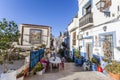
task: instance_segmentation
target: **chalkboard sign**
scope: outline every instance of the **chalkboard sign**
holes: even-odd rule
[[[30,54],[30,58],[29,71],[31,71],[34,67],[40,60],[40,58],[41,60],[44,55],[44,49],[39,49],[41,50],[31,51]]]

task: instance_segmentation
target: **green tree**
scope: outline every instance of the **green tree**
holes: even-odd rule
[[[14,46],[13,45],[12,46],[13,42],[18,42],[19,36],[20,36],[17,24],[13,21],[8,21],[4,18],[1,22],[0,20],[0,55],[1,53],[4,59],[4,72],[8,71],[7,70],[7,65],[5,65],[7,62],[9,58],[9,56],[11,53]]]

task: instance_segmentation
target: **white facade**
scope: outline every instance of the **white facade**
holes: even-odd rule
[[[79,32],[79,22],[78,18],[74,18],[72,22],[69,24],[68,29],[70,42],[70,50],[71,52],[73,47],[77,49],[78,49],[78,41],[77,36]],[[73,39],[76,41],[74,46],[73,44]],[[75,39],[73,37],[74,32],[75,34],[76,32]]]
[[[30,30],[31,31],[32,30],[41,34],[38,35],[40,36],[39,39],[41,41],[39,41],[35,43],[34,41],[33,45],[38,46],[43,45],[41,44],[46,44],[46,47],[49,48],[50,48],[50,39],[51,27],[47,26],[39,25],[27,24],[24,24],[20,25],[20,30],[19,28],[21,36],[20,39],[20,43],[21,45],[25,45],[29,46],[32,45],[31,38]],[[35,38],[35,36],[32,37]]]
[[[98,4],[100,0],[78,0],[79,9],[78,14],[79,22],[80,34],[78,35],[82,35],[82,40],[78,41],[80,42],[79,46],[81,46],[81,55],[85,57],[87,58],[85,59],[91,59],[94,55],[99,56],[104,56],[103,47],[103,42],[106,40],[103,40],[104,38],[108,40],[110,42],[110,46],[111,50],[110,52],[112,56],[112,59],[119,60],[120,60],[120,34],[119,36],[120,29],[120,18],[119,20],[120,12],[120,0],[105,0],[107,1],[111,1],[111,2],[107,8],[106,6],[103,10],[97,9],[97,2]],[[82,21],[85,22],[85,23],[86,24],[82,24]],[[90,21],[86,22],[84,21],[88,21],[86,20],[88,20]],[[91,16],[86,16],[89,15]],[[88,9],[88,13],[87,11]]]
[[[78,0],[79,9],[78,14],[78,18],[74,18],[70,25],[69,24],[68,29],[70,37],[70,49],[71,51],[73,47],[76,48],[81,47],[81,55],[85,56],[87,59],[91,59],[94,55],[99,56],[104,56],[103,48],[102,48],[104,40],[102,40],[102,36],[103,37],[107,38],[110,43],[110,45],[113,45],[110,48],[112,49],[110,53],[111,53],[112,57],[112,59],[119,60],[120,60],[120,42],[119,31],[120,31],[119,27],[120,23],[119,19],[120,15],[120,0],[114,0],[116,1],[110,0],[106,0],[105,6],[106,6],[107,3],[107,7],[104,7],[105,8],[101,10],[97,8],[97,3],[102,0]],[[76,45],[73,45],[73,33],[76,32]],[[82,34],[82,39],[78,40],[77,38],[79,34],[80,37]],[[109,1],[109,5],[108,3]],[[110,38],[112,39],[109,39]]]

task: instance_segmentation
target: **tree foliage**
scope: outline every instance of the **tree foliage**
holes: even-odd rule
[[[2,54],[4,62],[3,66],[4,64],[4,72],[7,72],[8,68],[7,70],[7,65],[6,64],[9,58],[10,53],[11,55],[12,48],[15,47],[11,44],[14,42],[18,42],[19,36],[20,36],[17,24],[13,21],[8,21],[4,18],[1,22],[0,20],[0,54]]]
[[[20,36],[17,24],[13,21],[8,21],[4,18],[1,22],[0,20],[0,49],[5,50],[10,48],[12,43],[14,42],[18,42],[19,34]]]

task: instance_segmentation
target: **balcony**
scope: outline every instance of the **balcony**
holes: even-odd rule
[[[80,28],[84,28],[90,26],[94,25],[93,24],[93,14],[91,13],[89,13],[83,16],[83,17],[79,19],[79,24]]]

